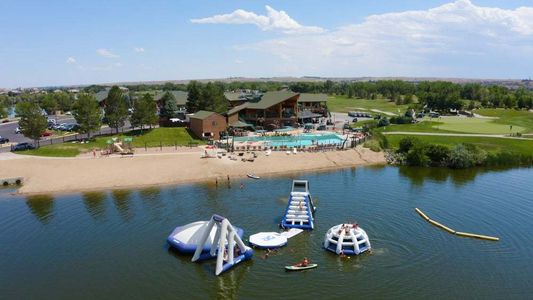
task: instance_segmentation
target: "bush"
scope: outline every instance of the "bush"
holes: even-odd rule
[[[377,127],[382,127],[390,125],[390,122],[388,118],[384,117],[383,117],[379,119]]]
[[[406,116],[396,116],[398,117],[393,117],[390,119],[390,123],[395,124],[408,124],[412,123],[413,119],[413,118]]]
[[[407,153],[415,144],[420,143],[419,139],[409,136],[410,137],[406,137],[400,140],[398,152],[401,153]]]
[[[380,152],[381,150],[381,148],[378,141],[374,140],[369,140],[363,144],[363,147],[368,148],[372,151],[375,152]]]
[[[406,158],[406,162],[408,165],[415,166],[426,166],[429,164],[430,160],[427,155],[426,152],[426,147],[425,145],[421,143],[416,143],[407,153]]]
[[[448,147],[441,145],[437,145],[431,144],[426,147],[426,154],[429,159],[432,166],[446,166],[449,160],[450,156],[450,150]]]

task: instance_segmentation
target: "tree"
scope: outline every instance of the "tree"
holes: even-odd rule
[[[193,113],[199,110],[200,103],[201,99],[201,89],[200,84],[196,81],[192,81],[188,84],[187,88],[188,92],[187,106],[187,110],[189,113]]]
[[[102,123],[101,120],[101,112],[97,101],[93,95],[87,94],[81,94],[77,102],[73,107],[73,115],[77,122],[80,127],[78,132],[88,134],[89,139],[91,131],[95,131],[100,129]]]
[[[58,109],[59,109],[64,112],[71,111],[73,107],[74,103],[74,101],[73,96],[64,92],[59,92],[61,93],[55,93],[55,97],[58,105]]]
[[[171,119],[169,118],[174,118],[177,116],[178,108],[177,104],[176,99],[173,94],[169,92],[165,92],[165,93],[161,99],[162,105],[160,112],[160,116],[166,118]]]
[[[426,147],[426,154],[429,159],[430,159],[431,163],[431,165],[436,166],[445,166],[447,163],[449,159],[450,155],[450,150],[448,147],[441,145],[435,144],[431,144]]]
[[[7,116],[7,109],[2,101],[0,101],[0,119],[8,117]]]
[[[56,99],[56,97],[54,93],[49,93],[42,99],[41,104],[41,108],[45,110],[48,115],[50,115],[54,113],[57,109],[58,107],[58,103]]]
[[[223,86],[219,83],[214,83],[209,82],[202,88],[201,95],[201,99],[200,104],[198,108],[201,110],[206,110],[215,112],[220,113],[225,113],[227,110],[227,101],[224,95],[224,90]]]
[[[118,86],[113,86],[109,92],[108,96],[105,102],[105,109],[104,107],[106,123],[111,127],[115,129],[118,134],[120,128],[124,126],[126,121],[128,117],[128,109],[126,101],[121,91]]]
[[[132,126],[136,127],[140,127],[142,132],[143,125],[154,125],[158,123],[157,111],[157,107],[155,102],[151,94],[146,93],[140,100],[136,101],[134,105],[134,109],[133,113],[131,117],[131,122]]]
[[[19,102],[16,107],[17,114],[20,118],[19,122],[19,126],[23,135],[28,138],[34,140],[35,145],[38,146],[38,142],[42,134],[46,131],[48,124],[46,116],[43,115],[42,110],[37,103],[31,102]]]

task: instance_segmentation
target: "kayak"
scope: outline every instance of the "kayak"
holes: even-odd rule
[[[248,177],[254,179],[260,179],[260,177],[252,174],[247,174]]]
[[[304,267],[302,266],[295,266],[297,265],[289,266],[285,266],[286,271],[301,271],[310,269],[314,269],[314,268],[318,267],[318,264],[309,264],[309,265]]]

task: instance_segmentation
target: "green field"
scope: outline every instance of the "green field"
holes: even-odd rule
[[[393,131],[416,132],[447,133],[451,133],[455,132],[460,133],[497,134],[523,133],[521,134],[533,133],[533,113],[525,111],[508,110],[500,109],[484,109],[477,112],[494,118],[469,118],[461,116],[446,116],[436,119],[424,118],[421,122],[414,124],[402,124],[398,125],[394,124],[378,130],[382,131],[393,132]]]
[[[348,98],[345,96],[330,96],[327,103],[329,111],[334,112],[344,112],[346,113],[350,111],[366,111],[371,112],[372,109],[391,113],[398,114],[398,108],[403,114],[407,109],[408,105],[397,105],[393,102],[388,99],[374,99],[376,100],[364,99]],[[379,113],[378,111],[373,113]]]
[[[138,130],[119,135],[101,136],[94,139],[88,143],[81,144],[65,142],[67,143],[49,145],[43,146],[37,149],[17,152],[18,154],[22,154],[53,157],[73,157],[96,148],[101,149],[108,147],[107,141],[114,137],[133,137],[133,146],[137,148],[145,147],[174,146],[188,146],[190,142],[201,144],[205,143],[201,140],[197,139],[192,136],[186,128],[157,128],[150,130],[144,130],[142,133]]]
[[[432,144],[439,144],[451,147],[461,143],[467,143],[474,144],[489,152],[497,152],[505,150],[527,155],[531,155],[533,150],[533,140],[525,140],[502,138],[480,137],[465,137],[443,136],[414,136],[421,141]],[[386,137],[389,142],[389,146],[393,148],[397,148],[400,140],[409,135],[387,135]]]
[[[524,128],[524,131],[521,133],[533,133],[533,112],[522,110],[521,111],[510,109],[481,109],[474,111],[478,114],[485,116],[494,117],[498,118],[491,121],[494,123],[501,124],[506,126],[513,125],[513,132],[515,132],[515,126],[517,127]]]

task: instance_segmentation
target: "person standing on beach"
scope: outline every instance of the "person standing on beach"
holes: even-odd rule
[[[93,151],[93,158],[96,158],[96,150],[94,147],[92,153]]]

